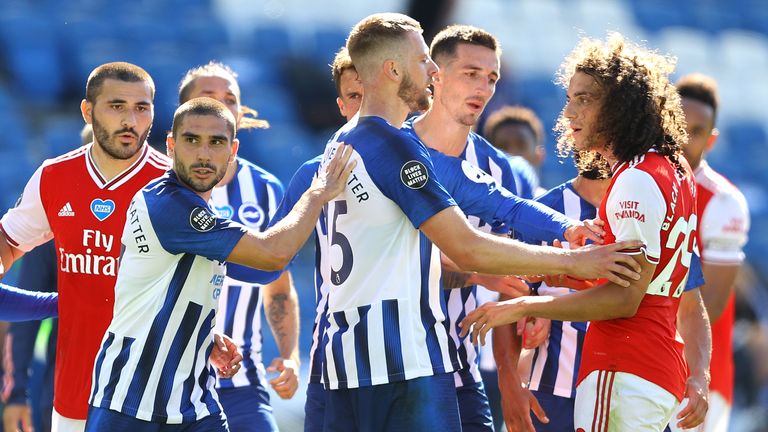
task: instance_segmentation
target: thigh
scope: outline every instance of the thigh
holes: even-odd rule
[[[575,430],[618,431],[659,432],[665,429],[678,402],[672,394],[655,384],[634,375],[621,372],[594,371],[578,386],[575,408]]]
[[[101,432],[105,431],[116,432],[160,432],[162,425],[141,420],[135,418],[121,413],[104,408],[100,408],[91,406],[88,413],[88,418],[85,425],[85,432]],[[54,410],[53,424],[56,425],[56,415]]]
[[[575,430],[574,423],[574,406],[575,400],[571,398],[560,397],[550,393],[537,391],[531,391],[549,418],[549,423],[541,423],[533,413],[531,413],[532,422],[537,432],[558,432],[567,431],[571,432]]]
[[[460,416],[462,432],[493,432],[493,422],[488,398],[485,392],[483,382],[465,385],[456,389],[456,393]]]
[[[241,387],[217,389],[218,396],[226,417],[231,432],[274,432],[278,430],[267,391],[262,386],[245,386]]]
[[[390,388],[381,393],[374,393],[371,402],[388,398],[386,417],[382,418],[383,411],[379,410],[380,424],[369,424],[369,428],[362,428],[361,430],[394,432],[431,431],[461,432],[461,421],[458,406],[454,381],[452,374],[440,374],[432,376],[423,377],[392,384]]]
[[[73,419],[61,416],[54,408],[51,415],[51,432],[81,432],[85,431],[86,424],[86,420]]]
[[[304,432],[321,432],[323,428],[325,414],[326,398],[326,391],[323,385],[319,383],[309,383],[306,394],[305,409]]]
[[[355,393],[360,389],[338,389],[336,390],[327,390],[323,422],[323,431],[329,432],[346,431],[354,432],[360,430],[356,420],[357,416],[355,400]]]

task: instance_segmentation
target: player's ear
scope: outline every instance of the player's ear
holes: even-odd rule
[[[237,153],[239,149],[239,143],[240,145],[239,139],[235,138],[232,140],[231,153],[228,162],[231,163],[234,161],[237,156]]]
[[[711,151],[716,141],[719,136],[719,129],[715,128],[713,128],[711,133],[707,140],[705,151],[707,152]]]
[[[170,134],[170,131],[167,135],[166,142],[166,147],[167,147],[166,151],[167,155],[171,158],[173,158],[174,149],[175,147],[175,142],[171,132]]]
[[[92,116],[93,104],[85,99],[81,101],[80,107],[82,116],[85,122],[92,125]]]
[[[383,69],[386,76],[392,80],[398,82],[400,81],[402,72],[399,70],[400,66],[395,60],[386,60],[383,64]]]

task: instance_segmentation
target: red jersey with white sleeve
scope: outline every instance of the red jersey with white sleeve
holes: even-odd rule
[[[633,317],[592,322],[587,330],[578,382],[596,370],[619,371],[636,375],[667,390],[679,400],[683,397],[687,372],[682,341],[676,331],[676,318],[681,294],[684,290],[692,253],[694,249],[697,221],[694,180],[686,161],[681,158],[687,174],[682,175],[666,157],[651,151],[628,162],[619,164],[614,168],[613,179],[599,210],[599,217],[606,222],[605,244],[628,240],[641,240],[645,245],[640,249],[624,251],[629,254],[644,254],[645,258],[656,267],[646,293]]]
[[[706,162],[702,161],[696,171],[698,212],[700,219],[698,230],[698,240],[701,250],[702,261],[707,265],[739,265],[744,259],[743,248],[747,241],[750,222],[747,202],[742,193],[724,177],[712,169]],[[721,394],[728,402],[732,404],[734,372],[733,368],[732,337],[734,318],[734,294],[730,293],[727,305],[719,319],[712,324],[712,347],[710,391],[715,391]]]
[[[26,252],[54,237],[58,267],[59,321],[54,390],[54,407],[61,416],[74,419],[86,419],[94,360],[113,313],[114,289],[121,250],[120,240],[126,219],[126,212],[133,196],[151,180],[162,175],[171,166],[168,158],[145,144],[136,163],[108,182],[101,174],[91,157],[92,143],[56,158],[45,161],[30,178],[16,207],[8,211],[0,221],[0,225],[11,245]]]

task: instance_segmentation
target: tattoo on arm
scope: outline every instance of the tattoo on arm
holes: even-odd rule
[[[280,340],[287,336],[289,330],[285,322],[285,319],[288,314],[289,300],[288,294],[280,293],[271,296],[271,300],[267,312],[267,316],[268,320],[276,339]]]

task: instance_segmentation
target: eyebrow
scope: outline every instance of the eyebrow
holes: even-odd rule
[[[129,102],[123,99],[112,99],[107,101],[107,104],[126,104]],[[137,105],[145,106],[149,106],[152,104],[149,102],[145,101],[144,101],[137,102]]]
[[[201,93],[208,95],[213,94],[215,94],[215,91],[210,90],[206,90]],[[226,95],[229,96],[236,97],[236,95],[231,91],[227,91]]]
[[[216,140],[229,141],[229,137],[225,135],[211,135],[209,139]],[[183,132],[185,133],[181,133],[182,137],[197,138],[201,138],[201,135],[190,132]]]

